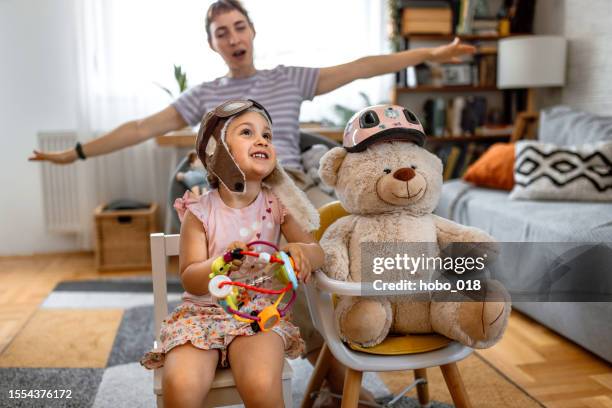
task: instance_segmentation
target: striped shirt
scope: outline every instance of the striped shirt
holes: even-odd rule
[[[173,104],[175,108],[190,126],[194,126],[200,122],[205,113],[213,109],[224,101],[231,99],[252,99],[262,104],[270,113],[273,123],[273,143],[281,164],[286,167],[302,170],[299,143],[299,116],[301,104],[304,100],[311,100],[315,95],[319,72],[319,68],[289,67],[280,65],[270,70],[257,70],[254,75],[246,78],[235,78],[221,77],[209,82],[204,82],[190,89],[181,95]]]

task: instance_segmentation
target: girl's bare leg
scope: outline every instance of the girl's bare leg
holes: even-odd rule
[[[284,406],[282,392],[282,371],[284,359],[284,344],[278,333],[270,332],[261,332],[255,335],[238,337],[232,341],[229,347],[229,356],[230,366],[240,395],[247,408],[263,407],[268,408],[280,408]]]
[[[189,343],[174,348],[166,355],[163,369],[162,384],[164,407],[169,408],[178,408],[201,407],[213,381],[220,353],[216,350],[200,350]]]

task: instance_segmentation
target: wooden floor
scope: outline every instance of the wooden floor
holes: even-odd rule
[[[499,370],[547,407],[570,408],[578,407],[593,408],[612,408],[612,366],[579,347],[517,312],[513,312],[508,329],[502,341],[492,348],[478,352]],[[127,276],[146,273],[142,271],[99,273],[94,268],[93,253],[77,253],[71,254],[0,258],[0,354],[57,283],[64,280],[87,279],[116,276]]]

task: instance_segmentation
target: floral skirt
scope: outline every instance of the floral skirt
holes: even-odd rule
[[[140,362],[145,368],[152,369],[163,367],[165,354],[175,347],[190,342],[193,346],[203,350],[216,349],[220,351],[219,367],[228,367],[227,351],[229,345],[236,336],[250,336],[255,334],[250,324],[238,321],[220,307],[216,305],[201,305],[188,301],[184,301],[163,321],[160,334],[161,346],[161,352],[151,351],[145,354]],[[290,358],[297,358],[304,352],[304,343],[300,336],[299,329],[284,317],[272,330],[283,339],[286,355]],[[272,303],[266,297],[256,297],[246,306],[240,310],[248,314],[253,310],[261,310]]]

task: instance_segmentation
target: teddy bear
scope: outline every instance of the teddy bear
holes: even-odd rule
[[[476,228],[461,225],[433,214],[439,200],[442,186],[442,164],[439,158],[423,147],[426,139],[423,128],[416,115],[403,107],[395,105],[376,105],[356,113],[346,126],[342,147],[334,147],[321,158],[319,173],[323,182],[334,188],[339,201],[349,214],[335,221],[325,232],[320,241],[326,255],[323,271],[331,278],[342,281],[361,282],[367,271],[361,265],[363,243],[429,243],[430,256],[440,255],[444,248],[455,242],[471,243],[482,252],[490,252],[494,257],[497,246],[491,236]],[[509,295],[498,281],[483,281],[482,297],[476,300],[438,300],[436,293],[421,299],[406,293],[394,296],[339,297],[335,310],[336,325],[342,340],[365,347],[374,346],[382,342],[390,333],[403,334],[438,333],[470,347],[485,348],[492,346],[501,338],[506,327],[510,311]],[[414,274],[402,274],[401,278],[415,281],[426,278],[425,271],[420,270]],[[424,255],[420,251],[414,257]]]

